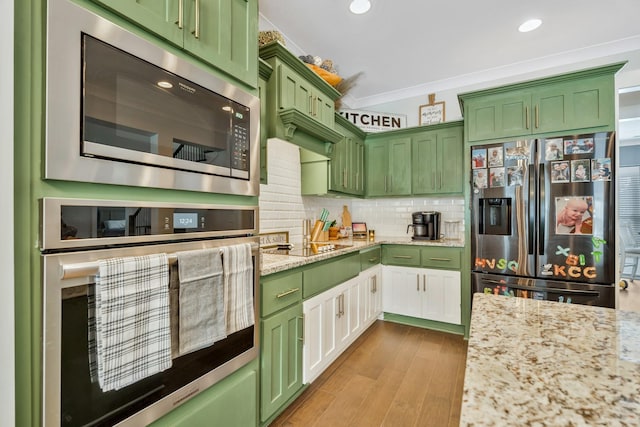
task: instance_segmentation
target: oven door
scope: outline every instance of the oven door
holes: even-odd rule
[[[164,253],[171,254],[180,251],[210,248],[250,242],[252,246],[255,318],[259,318],[257,311],[257,286],[259,276],[258,237],[208,240],[58,254],[42,255],[44,279],[44,394],[43,417],[45,426],[113,425],[142,426],[158,418],[255,358],[258,353],[258,334],[255,325],[239,331],[208,347],[173,359],[171,368],[118,390],[103,392],[97,382],[91,382],[89,363],[89,347],[88,292],[95,283],[95,269],[97,261],[103,259]],[[170,260],[170,275],[177,275],[177,263]]]

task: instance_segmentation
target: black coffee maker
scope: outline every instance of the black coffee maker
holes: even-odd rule
[[[440,212],[432,211],[427,212],[414,212],[412,215],[412,224],[409,224],[407,228],[407,233],[409,232],[409,228],[413,228],[413,233],[412,240],[440,240]]]

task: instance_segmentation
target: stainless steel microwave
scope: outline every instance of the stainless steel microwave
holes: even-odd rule
[[[257,196],[259,192],[259,98],[217,77],[198,64],[180,57],[67,0],[49,0],[48,4],[45,179],[75,181]]]

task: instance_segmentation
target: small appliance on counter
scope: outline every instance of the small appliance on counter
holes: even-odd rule
[[[413,233],[412,240],[440,240],[440,212],[434,211],[428,211],[426,212],[414,212],[412,215],[412,224],[407,225],[407,233],[409,233],[409,228],[413,228]]]

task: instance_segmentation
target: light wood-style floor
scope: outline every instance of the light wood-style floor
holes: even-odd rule
[[[629,285],[627,290],[619,289],[619,306],[618,306],[621,310],[632,311],[640,311],[640,279],[633,280],[627,279]]]
[[[317,379],[310,385],[308,389],[270,425],[275,427],[296,426],[315,427],[358,426],[368,427],[381,426],[458,426],[459,422],[466,358],[467,342],[460,336],[397,324],[378,320]]]

